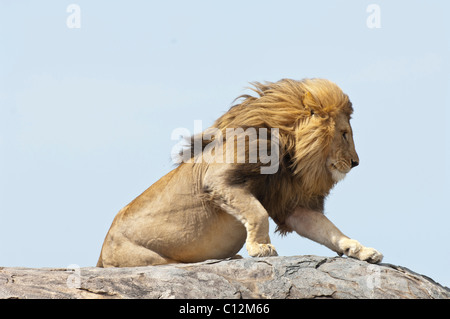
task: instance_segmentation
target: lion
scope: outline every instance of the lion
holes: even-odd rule
[[[345,177],[348,172],[360,163],[355,148],[350,120],[353,108],[348,96],[334,83],[328,80],[315,78],[299,80],[283,79],[277,82],[254,82],[252,89],[258,96],[244,95],[238,97],[239,102],[217,119],[210,129],[188,140],[188,155],[183,162],[151,186],[120,211],[115,217],[104,241],[97,267],[124,267],[199,262],[211,259],[233,258],[245,244],[249,255],[253,257],[276,256],[277,252],[269,238],[269,216],[276,223],[278,232],[285,234],[294,231],[300,235],[325,246],[340,255],[344,255],[372,263],[379,263],[384,256],[373,248],[366,247],[343,234],[324,214],[324,201],[334,185]],[[269,172],[263,173],[262,169],[267,167],[267,159],[261,149],[276,155],[277,165]],[[238,153],[235,147],[239,139],[246,141],[244,151]],[[231,140],[225,138],[230,129],[242,128]],[[262,133],[264,129],[277,131],[268,137]],[[252,127],[256,135],[247,134]],[[257,157],[249,158],[256,149]]]

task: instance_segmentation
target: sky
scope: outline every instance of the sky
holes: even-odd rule
[[[174,168],[170,153],[178,142],[171,135],[177,128],[194,129],[194,121],[202,121],[205,128],[230,108],[235,97],[248,92],[249,82],[320,77],[336,82],[350,98],[355,109],[352,124],[360,165],[332,190],[325,204],[326,216],[347,235],[384,253],[384,262],[403,266],[432,278],[443,285],[450,286],[450,164],[450,1],[368,1],[360,0],[286,1],[86,1],[25,1],[0,0],[0,266],[40,267],[95,266],[103,240],[116,213],[153,183]],[[280,256],[303,255],[336,256],[329,249],[294,234],[283,237],[276,233],[272,221],[270,237]]]

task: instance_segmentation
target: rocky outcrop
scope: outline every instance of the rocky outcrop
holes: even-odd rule
[[[413,272],[405,268],[388,264],[374,265],[353,259],[336,257],[332,258],[313,256],[294,256],[224,260],[211,260],[199,263],[126,268],[79,268],[75,267],[66,269],[37,268],[0,268],[0,298],[278,298],[437,298],[450,298],[450,289],[442,286],[425,276]]]

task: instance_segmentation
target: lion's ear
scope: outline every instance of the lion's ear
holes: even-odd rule
[[[320,115],[320,105],[318,105],[312,94],[310,92],[306,92],[303,98],[302,102],[305,109],[305,110],[309,111],[311,116],[318,114]]]

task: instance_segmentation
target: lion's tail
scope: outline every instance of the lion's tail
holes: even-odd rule
[[[97,266],[98,267],[104,268],[103,267],[103,258],[102,256],[103,252],[103,248],[102,246],[102,251],[100,253],[100,257],[98,257]]]
[[[100,267],[103,268],[102,253],[102,251],[100,255],[100,256],[96,265],[96,267]]]

